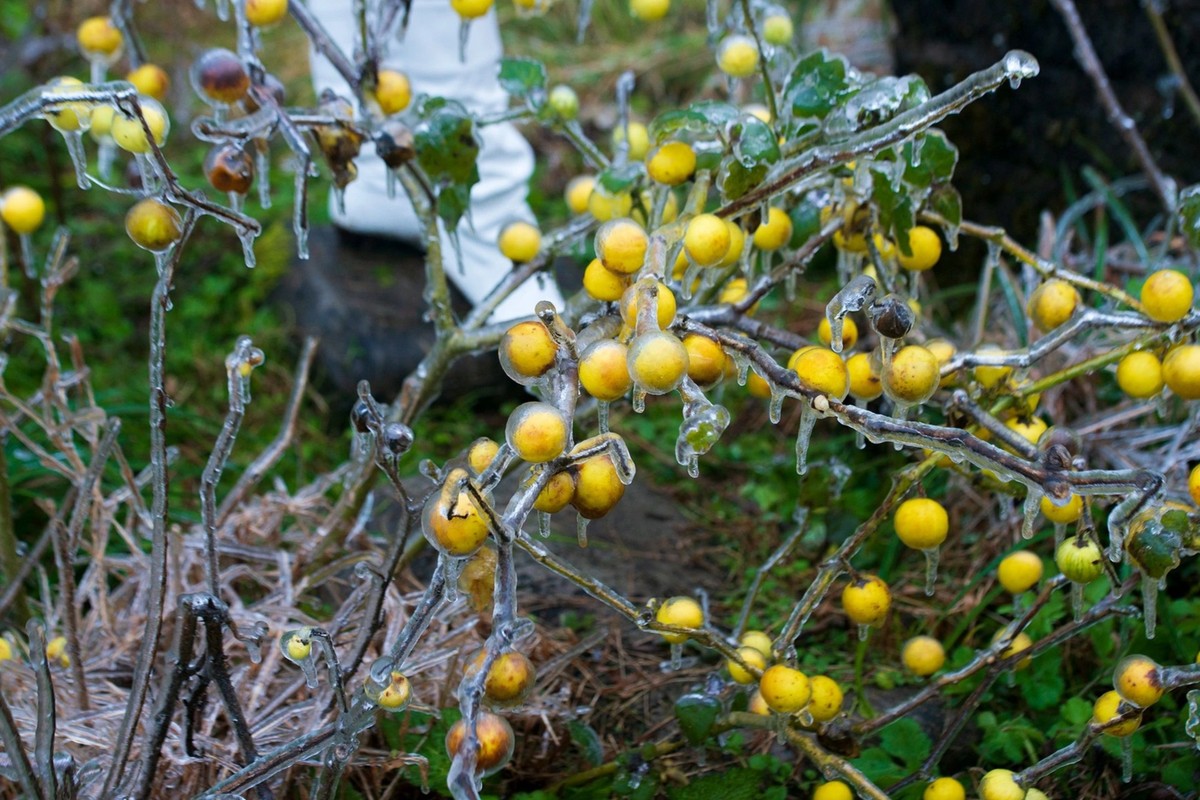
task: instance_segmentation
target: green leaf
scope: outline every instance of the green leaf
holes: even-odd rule
[[[1092,704],[1081,698],[1077,697],[1071,697],[1060,707],[1060,714],[1064,721],[1071,725],[1076,727],[1084,725],[1091,719],[1093,712]]]
[[[886,751],[878,747],[873,747],[863,751],[860,756],[852,761],[853,765],[862,772],[875,784],[884,787],[896,782],[907,775],[908,771],[893,760]]]
[[[904,181],[919,188],[927,188],[932,184],[943,183],[951,179],[958,160],[958,150],[945,136],[941,131],[931,129],[913,141],[905,142],[901,150],[901,155],[905,163]],[[918,153],[919,157],[914,165],[914,152]],[[921,143],[918,151],[916,146],[917,141]]]
[[[694,103],[689,107],[689,111],[702,117],[716,130],[722,130],[731,122],[738,118],[742,113],[736,106],[720,101],[711,100]]]
[[[929,197],[928,204],[931,209],[943,217],[955,227],[962,223],[962,202],[960,194],[954,187],[947,184],[936,188]]]
[[[507,57],[501,60],[499,71],[499,84],[511,96],[517,99],[529,101],[536,107],[543,103],[547,77],[545,67],[540,61],[526,58]]]
[[[703,742],[709,735],[721,710],[718,698],[700,694],[685,694],[676,701],[674,709],[676,718],[685,737],[691,745],[697,745]]]
[[[1061,701],[1065,686],[1065,682],[1061,673],[1061,661],[1056,658],[1041,658],[1035,660],[1030,668],[1019,673],[1019,683],[1022,693],[1030,708],[1040,711],[1050,709],[1058,705]]]
[[[1178,531],[1168,529],[1155,520],[1150,520],[1126,540],[1126,548],[1134,562],[1145,575],[1159,579],[1179,565],[1182,539]]]
[[[791,109],[792,116],[798,118],[818,117],[823,118],[840,102],[855,92],[847,78],[847,62],[841,55],[831,55],[823,48],[808,55],[796,63],[784,85],[783,100]]]
[[[780,154],[776,135],[770,127],[757,118],[745,115],[729,128],[729,132],[732,142],[732,155],[724,159],[718,178],[718,185],[727,201],[741,196],[763,180],[766,175],[770,165],[778,161]]]
[[[760,795],[761,773],[753,769],[739,767],[709,774],[693,780],[686,786],[671,787],[667,792],[667,797],[671,800],[757,800]]]
[[[596,766],[603,762],[603,746],[599,737],[595,730],[588,725],[577,720],[570,720],[567,724],[568,733],[572,741],[583,751],[584,757],[588,764]]]
[[[908,233],[915,225],[914,203],[908,192],[898,191],[892,188],[890,176],[881,171],[872,169],[873,183],[873,196],[879,210],[879,221],[884,234],[894,239],[903,253],[911,254],[911,248],[908,241]]]
[[[418,112],[423,118],[414,131],[414,140],[418,163],[435,185],[437,193],[437,212],[450,230],[454,229],[467,207],[470,189],[479,179],[477,163],[479,143],[476,137],[474,120],[460,104],[440,98],[432,98],[424,103]]]
[[[880,745],[886,752],[900,760],[909,768],[917,767],[928,757],[932,744],[929,738],[916,722],[909,718],[901,718],[884,728],[880,735]]]
[[[613,195],[628,191],[632,188],[644,173],[644,165],[639,162],[613,166],[601,172],[597,177],[598,184]]]
[[[1180,230],[1192,248],[1200,248],[1200,183],[1186,188],[1180,192],[1179,202]]]

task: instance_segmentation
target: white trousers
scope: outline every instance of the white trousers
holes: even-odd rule
[[[498,23],[494,11],[470,23],[465,62],[460,60],[458,43],[460,20],[447,0],[413,0],[406,37],[389,43],[383,65],[407,74],[415,97],[423,94],[455,99],[476,115],[497,112],[508,108],[508,97],[498,83],[498,67],[502,52]],[[511,269],[513,264],[499,253],[496,243],[501,227],[513,220],[535,221],[527,203],[528,183],[533,170],[533,153],[527,141],[512,124],[504,123],[478,129],[481,146],[478,162],[480,181],[471,189],[469,214],[461,221],[457,232],[463,268],[461,272],[450,237],[442,230],[446,275],[471,303],[478,304]],[[354,232],[406,240],[420,245],[424,232],[403,190],[389,198],[387,190],[387,168],[368,141],[356,161],[359,176],[345,188],[343,209],[331,198],[331,216],[336,226]],[[308,7],[346,55],[353,54],[357,38],[351,0],[308,0]],[[499,305],[489,320],[495,322],[532,314],[537,302],[546,298],[562,309],[562,296],[552,281],[529,280]],[[350,89],[328,60],[313,51],[310,58],[313,83],[318,94],[328,88],[349,99]]]

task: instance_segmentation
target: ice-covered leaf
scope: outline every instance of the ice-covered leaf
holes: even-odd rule
[[[911,253],[907,232],[915,226],[914,206],[911,196],[906,192],[894,189],[887,174],[872,168],[873,184],[873,196],[879,211],[879,221],[884,234],[894,239],[902,252]]]
[[[848,76],[848,64],[841,55],[833,55],[822,49],[812,53],[797,62],[789,75],[784,87],[783,97],[794,118],[824,118],[835,106],[856,91]]]
[[[847,134],[884,123],[900,112],[916,106],[929,98],[928,89],[920,79],[914,76],[907,76],[898,78],[889,76],[877,79],[860,87],[853,93],[846,93],[844,97],[828,115],[826,122],[826,130],[833,134]]]
[[[905,164],[904,180],[915,187],[926,188],[933,184],[944,183],[952,177],[958,158],[958,149],[939,130],[931,130],[904,144],[901,153]]]
[[[675,702],[675,715],[681,730],[688,742],[694,745],[700,744],[707,738],[713,727],[721,710],[718,698],[702,694],[685,694]]]
[[[479,179],[477,162],[479,147],[473,118],[459,104],[435,98],[424,104],[420,110],[422,120],[414,130],[414,144],[418,163],[434,183],[438,192],[437,213],[452,230],[466,210],[470,189]]]
[[[928,200],[928,207],[945,218],[952,224],[957,226],[962,220],[962,202],[960,194],[953,186],[945,185],[934,190]]]
[[[578,720],[571,720],[566,724],[571,739],[581,750],[587,763],[594,765],[600,765],[603,761],[603,745],[596,731],[590,726]]]
[[[737,199],[764,179],[770,166],[780,158],[780,152],[776,136],[769,126],[756,118],[746,115],[730,126],[729,132],[732,143],[732,154],[723,160],[718,178],[718,185],[724,197],[728,200]]]
[[[1179,193],[1179,200],[1180,230],[1193,248],[1200,248],[1200,183],[1186,188]]]
[[[521,100],[531,101],[535,106],[539,106],[544,99],[547,80],[545,67],[540,61],[526,58],[509,57],[501,59],[498,78],[501,86],[511,97]]]
[[[620,165],[614,165],[600,173],[597,177],[598,184],[610,193],[615,194],[629,191],[644,173],[644,165],[639,162],[630,162]]]

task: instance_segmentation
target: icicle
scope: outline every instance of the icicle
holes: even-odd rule
[[[815,412],[810,409],[807,404],[802,404],[799,426],[796,441],[796,467],[798,475],[805,475],[807,471],[807,455],[814,426],[817,418]]]
[[[706,0],[706,26],[710,40],[715,41],[719,36],[721,32],[721,20],[719,0]]]
[[[1022,539],[1032,539],[1040,512],[1041,501],[1044,494],[1040,487],[1029,486],[1027,490],[1027,494],[1023,506],[1023,517],[1021,529]]]
[[[751,362],[745,354],[736,350],[726,350],[727,356],[733,360],[736,370],[736,381],[739,386],[745,386],[747,382]]]
[[[549,538],[551,531],[550,525],[551,521],[551,516],[548,512],[538,511],[538,533],[543,538]]]
[[[446,574],[444,593],[444,598],[447,603],[453,603],[457,601],[459,596],[458,587],[459,578],[467,559],[461,558],[449,558],[442,556],[443,563]]]
[[[783,388],[772,382],[768,382],[770,393],[770,399],[768,411],[771,424],[779,424],[781,417],[783,402],[789,396]]]
[[[646,392],[635,385],[632,395],[632,406],[635,413],[643,413],[645,409],[645,404]]]
[[[37,270],[31,236],[27,233],[21,233],[18,237],[24,269],[26,277],[32,281],[37,279]]]
[[[256,258],[254,250],[254,241],[255,235],[253,231],[247,228],[236,228],[237,234],[242,246],[245,265],[249,268],[254,268],[256,265]]]
[[[244,196],[237,192],[228,192],[229,208],[236,213],[242,213]]]
[[[609,403],[606,401],[597,401],[597,412],[599,433],[604,434],[609,432]]]
[[[871,630],[869,625],[859,624],[857,628],[858,641],[862,642],[867,641]]]
[[[926,559],[925,580],[925,595],[931,597],[934,595],[940,554],[940,549],[936,547],[923,550]]]
[[[229,17],[229,0],[216,0],[215,5],[217,15],[219,20],[224,21],[228,21]]]
[[[256,139],[255,164],[255,175],[257,183],[259,206],[265,210],[271,208],[272,203],[269,178],[270,172],[269,145],[264,139]]]
[[[577,514],[577,520],[576,529],[578,545],[584,549],[588,546],[587,528],[589,520],[581,515]]]
[[[1127,784],[1132,781],[1133,773],[1133,760],[1132,741],[1131,737],[1127,736],[1121,739],[1122,782]]]
[[[679,671],[682,667],[682,661],[683,643],[672,643],[670,646],[670,671]]]
[[[784,286],[785,294],[785,298],[788,303],[794,303],[796,299],[796,293],[798,278],[798,270],[789,270],[785,275]],[[840,336],[834,340],[838,345],[834,352],[841,352],[841,340]]]
[[[1078,622],[1082,619],[1084,608],[1084,584],[1072,581],[1070,591],[1070,600],[1072,608],[1074,621]]]
[[[334,185],[333,190],[335,201],[339,214],[344,215],[345,213],[345,191],[344,187]]]
[[[93,84],[100,84],[105,82],[108,64],[107,58],[91,58],[89,61],[90,71],[89,69],[90,78],[89,82]]]
[[[881,374],[886,373],[890,366],[891,360],[900,340],[884,336],[880,336],[881,370]]]
[[[386,191],[389,199],[393,199],[396,197],[397,183],[397,178],[395,170],[389,168],[386,171]]]
[[[281,651],[286,658],[300,667],[305,677],[306,684],[309,689],[315,689],[319,686],[314,649],[311,642],[311,628],[302,628],[285,633],[280,642]]]
[[[577,18],[577,28],[576,41],[578,45],[583,43],[586,31],[590,23],[593,4],[594,0],[581,0]]]
[[[694,479],[699,477],[700,472],[699,467],[699,459],[697,455],[692,455],[688,461],[686,466],[689,477]]]
[[[305,197],[307,177],[302,170],[297,170],[295,178],[295,195],[293,211],[293,230],[299,259],[307,260],[309,256],[308,239],[308,223],[304,199]],[[259,173],[261,177],[264,173]]]
[[[101,178],[106,181],[110,180],[111,175],[117,149],[115,144],[111,139],[107,139],[99,143],[97,158],[97,166],[98,172]]]
[[[460,21],[458,36],[458,48],[459,62],[465,65],[466,61],[467,44],[468,44],[470,29],[470,20],[465,18]]]
[[[1145,633],[1147,639],[1155,638],[1157,619],[1157,599],[1160,586],[1159,579],[1143,574],[1141,581],[1143,604],[1143,613]]]
[[[631,141],[629,134],[629,103],[635,84],[635,78],[632,70],[626,70],[618,78],[616,82],[616,100],[618,112],[617,128],[624,134],[617,144],[614,161],[621,163],[627,162]]]
[[[1062,543],[1065,538],[1067,527],[1066,523],[1054,523],[1054,539],[1055,551],[1057,551],[1058,546]]]
[[[706,269],[692,260],[690,256],[686,256],[688,264],[681,282],[681,292],[683,300],[688,300],[692,299],[694,287],[698,286],[703,279],[711,276],[705,273],[715,272],[715,270]]]
[[[913,167],[919,167],[921,163],[921,155],[926,136],[922,135],[915,138],[912,143],[910,162]]]
[[[1186,695],[1188,710],[1185,726],[1186,733],[1193,738],[1196,742],[1197,749],[1200,750],[1200,690],[1192,689]]]
[[[91,184],[86,172],[87,166],[87,157],[84,145],[82,132],[78,130],[72,131],[62,131],[63,138],[75,172],[78,187],[83,190],[87,190]]]

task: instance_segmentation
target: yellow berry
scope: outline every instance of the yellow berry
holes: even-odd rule
[[[725,374],[727,358],[720,345],[708,337],[698,334],[689,334],[684,337],[683,344],[688,354],[688,376],[700,386],[705,387],[717,383]]]
[[[15,233],[28,235],[41,226],[45,216],[45,203],[37,192],[27,186],[12,186],[0,198],[0,217]]]
[[[587,201],[587,211],[599,221],[608,221],[618,218],[625,217],[631,213],[633,202],[631,194],[627,192],[613,193],[609,191],[602,185],[596,184],[588,196]]]
[[[940,258],[942,251],[942,245],[941,240],[936,231],[926,226],[918,225],[908,232],[911,255],[905,255],[902,249],[897,248],[897,260],[902,268],[912,271],[925,271],[934,266]]]
[[[1058,547],[1055,554],[1056,564],[1063,575],[1075,583],[1087,584],[1103,575],[1103,555],[1098,544],[1091,539],[1072,537],[1063,541]]]
[[[525,221],[516,221],[503,226],[498,239],[498,248],[503,256],[517,263],[523,263],[533,260],[537,255],[541,246],[541,234],[537,227]]]
[[[108,16],[95,16],[87,19],[77,28],[76,39],[81,51],[88,56],[114,57],[123,46],[123,38],[120,32]]]
[[[662,624],[685,628],[700,629],[704,623],[703,611],[699,603],[693,598],[685,596],[676,596],[668,599],[660,605],[656,613],[656,621]],[[688,635],[683,633],[661,633],[662,637],[668,642],[674,644],[680,644],[688,639]]]
[[[579,110],[579,97],[573,88],[564,84],[558,84],[552,88],[547,97],[547,105],[557,116],[561,120],[573,120],[577,118]],[[538,0],[532,0],[530,6],[536,4]]]
[[[727,267],[732,266],[740,261],[745,244],[745,233],[741,227],[737,222],[726,219],[725,223],[730,236],[729,245],[725,255],[717,265],[721,267]]]
[[[743,633],[739,640],[740,645],[752,647],[759,651],[766,658],[770,658],[772,654],[772,641],[769,635],[762,631],[751,630]]]
[[[132,153],[147,153],[152,149],[139,118],[121,112],[116,114],[113,119],[110,133],[115,143],[121,148]],[[166,112],[158,102],[149,97],[141,97],[140,102],[141,110],[156,144],[160,146],[165,142],[169,127],[169,122]]]
[[[536,681],[536,671],[530,659],[522,653],[515,651],[506,651],[495,658],[485,678],[484,689],[485,697],[493,707],[507,708],[519,705],[528,697]],[[486,658],[486,650],[481,649],[465,670],[467,676],[472,677],[478,674]]]
[[[1001,769],[994,769],[985,774],[981,780],[979,789],[981,800],[1026,800],[1026,791],[1015,781],[1015,773],[1009,770]]]
[[[125,224],[127,235],[140,247],[153,252],[164,252],[182,237],[182,219],[174,208],[154,198],[145,198],[134,205],[126,215]]]
[[[753,238],[754,246],[763,251],[774,251],[786,246],[792,237],[793,225],[791,219],[783,209],[776,207],[769,207],[767,219],[761,223],[755,231]]]
[[[539,493],[534,502],[534,508],[539,511],[550,514],[557,513],[570,504],[573,498],[575,489],[573,476],[570,472],[564,471],[553,475]]]
[[[661,330],[669,327],[675,318],[677,307],[677,302],[673,292],[663,282],[656,282],[657,286],[656,311],[656,324]],[[622,320],[633,329],[637,326],[640,298],[645,289],[636,284],[626,290],[622,295],[620,308]]]
[[[667,14],[670,4],[670,0],[630,0],[629,6],[631,14],[638,19],[645,21],[656,21],[661,19]]]
[[[756,688],[748,703],[747,710],[751,713],[761,716],[770,716],[771,710],[766,703],[759,690]]]
[[[1118,386],[1129,396],[1138,399],[1145,399],[1157,395],[1164,387],[1163,367],[1157,356],[1153,352],[1137,351],[1124,356],[1118,364],[1116,374]]]
[[[698,264],[706,267],[718,264],[727,254],[730,244],[730,233],[724,220],[712,214],[699,214],[688,222],[684,237],[684,248],[692,260]]]
[[[627,361],[630,374],[638,388],[650,394],[659,395],[668,393],[676,389],[686,374],[688,366],[687,350],[676,336],[664,331],[654,331],[636,336],[630,347]]]
[[[726,283],[719,294],[718,298],[718,302],[724,304],[735,304],[741,302],[748,294],[748,284],[745,278],[734,278]],[[751,313],[757,307],[757,303],[750,308]]]
[[[1061,279],[1051,279],[1044,282],[1032,293],[1027,304],[1027,312],[1039,329],[1044,332],[1050,331],[1066,322],[1074,313],[1081,300],[1078,291],[1072,285]]]
[[[1025,420],[1015,417],[1011,418],[1004,423],[1006,427],[1031,444],[1036,444],[1049,427],[1047,423],[1039,417],[1032,416]]]
[[[1122,714],[1119,709],[1122,699],[1121,695],[1115,690],[1111,690],[1101,695],[1094,703],[1092,721],[1096,725],[1104,725]],[[1122,738],[1130,735],[1136,731],[1141,722],[1141,711],[1137,715],[1104,730],[1105,735]]]
[[[275,24],[282,20],[288,14],[288,0],[245,0],[244,11],[247,21],[252,25],[263,27]]]
[[[1171,323],[1182,319],[1191,309],[1194,292],[1190,279],[1185,275],[1174,270],[1165,269],[1157,271],[1148,277],[1143,285],[1140,298],[1148,317],[1158,322]]]
[[[1080,495],[1072,493],[1066,503],[1062,505],[1055,505],[1048,496],[1043,496],[1040,502],[1041,511],[1046,518],[1053,523],[1063,525],[1077,521],[1083,513],[1083,502]]]
[[[375,698],[376,704],[388,711],[398,711],[406,707],[411,697],[411,687],[410,683],[404,674],[398,671],[392,671],[389,676],[389,682],[378,694]]]
[[[787,13],[773,12],[764,18],[762,25],[762,33],[764,41],[775,46],[783,46],[791,43],[794,32],[794,28],[791,17]]]
[[[620,479],[616,468],[609,456],[603,455],[587,459],[574,468],[575,491],[570,503],[584,519],[597,519],[608,513],[621,499],[625,490],[625,485]],[[581,447],[586,443],[580,443],[577,448]]]
[[[767,399],[771,397],[771,385],[764,379],[751,369],[747,376],[746,387],[749,394],[760,399]]]
[[[621,218],[608,221],[600,227],[595,236],[595,250],[598,257],[606,268],[620,274],[631,274],[636,272],[642,267],[649,242],[649,238],[645,230],[632,219]]]
[[[510,414],[506,427],[506,438],[508,443],[525,462],[536,463],[546,462],[562,454],[566,447],[570,433],[569,421],[561,410],[548,403],[536,401],[521,404]]]
[[[485,776],[496,772],[508,763],[512,756],[515,744],[515,737],[510,724],[504,717],[488,712],[480,712],[476,720],[474,731],[479,747],[476,757],[476,771]],[[448,755],[453,759],[457,754],[466,738],[466,719],[460,719],[451,726],[446,735],[445,746]]]
[[[940,503],[928,498],[912,498],[904,501],[897,509],[894,518],[894,528],[898,537],[907,546],[914,549],[923,550],[937,547],[946,539],[949,527],[949,519],[946,511]]]
[[[447,475],[441,488],[432,494],[426,504],[422,522],[423,532],[429,542],[442,553],[454,557],[470,556],[480,548],[489,535],[488,523],[481,513],[468,488],[459,484],[468,476],[464,469],[453,469]]]
[[[311,629],[306,627],[292,631],[287,635],[284,645],[285,655],[294,662],[299,662],[308,658],[311,654],[312,650]]]
[[[717,63],[720,70],[731,77],[738,78],[745,78],[754,74],[758,67],[760,54],[753,39],[747,36],[738,34],[726,37],[721,43],[717,56]]]
[[[808,711],[816,722],[826,722],[835,718],[841,711],[844,700],[844,694],[838,683],[833,679],[823,675],[817,675],[810,679],[811,696],[808,705]]]
[[[816,787],[811,796],[811,800],[854,800],[854,794],[847,784],[838,780],[833,780],[821,784]]]
[[[1044,569],[1042,560],[1038,555],[1028,550],[1019,550],[1008,555],[1001,561],[998,567],[998,579],[1002,587],[1011,594],[1016,594],[1027,591],[1039,582],[1043,574]]]
[[[46,658],[51,661],[58,661],[62,667],[66,667],[70,665],[71,661],[66,649],[67,641],[64,636],[59,636],[51,639],[47,644],[45,650]]]
[[[618,126],[613,130],[612,139],[614,149],[626,140],[626,127],[628,131],[628,157],[630,161],[642,161],[646,156],[650,147],[650,140],[647,127],[641,122],[630,120],[626,126]]]
[[[596,184],[595,178],[590,175],[582,175],[572,178],[568,183],[564,193],[564,197],[569,210],[576,215],[584,214],[588,209],[589,198]]]
[[[92,122],[88,104],[77,102],[65,102],[49,107],[42,115],[56,130],[63,132],[74,132],[85,128]],[[82,81],[71,76],[59,76],[48,82],[45,94],[49,96],[66,94],[86,89]]]
[[[467,452],[467,464],[476,475],[480,475],[490,467],[499,451],[499,444],[490,438],[482,437],[473,442]]]
[[[1165,689],[1163,684],[1161,667],[1153,660],[1143,655],[1130,655],[1121,660],[1114,671],[1113,686],[1124,700],[1142,708],[1148,707],[1158,702],[1164,694]]]
[[[671,141],[661,145],[652,152],[646,162],[647,173],[651,180],[669,186],[676,186],[688,180],[695,171],[697,158],[694,149],[685,142]]]
[[[851,317],[844,317],[842,321],[842,350],[853,348],[858,341],[859,333],[857,325]],[[827,347],[831,346],[832,340],[832,328],[827,317],[822,317],[818,325],[818,340]]]
[[[1012,371],[1012,366],[975,366],[974,371],[975,379],[985,388],[992,388],[1008,378]],[[994,345],[983,345],[978,350],[978,354],[1000,354],[1000,349]]]
[[[872,626],[881,624],[886,618],[891,602],[890,588],[882,579],[872,575],[861,575],[845,587],[842,596],[842,606],[847,616],[856,624]]]
[[[1200,399],[1200,345],[1180,345],[1170,350],[1163,362],[1163,378],[1168,388],[1182,399],[1189,400]]]
[[[965,800],[966,796],[965,788],[959,781],[951,777],[942,777],[936,779],[927,785],[922,796],[922,800]]]
[[[846,366],[849,378],[849,394],[860,401],[870,401],[876,399],[882,394],[883,386],[877,363],[870,353],[856,353],[846,360]]]
[[[1200,505],[1200,463],[1193,468],[1189,474],[1188,483],[1188,491],[1191,498],[1195,504]]]
[[[830,396],[839,401],[845,398],[849,390],[849,377],[846,366],[839,355],[826,348],[814,347],[804,348],[794,353],[788,364],[788,368],[795,371],[801,383],[807,388]]]
[[[13,651],[12,646],[8,640],[0,636],[0,662],[13,659]]]
[[[1021,632],[1016,635],[1005,649],[1000,654],[1000,659],[1007,659],[1032,647],[1033,642],[1030,636],[1024,632]],[[1015,670],[1022,670],[1028,667],[1032,661],[1032,657],[1027,657],[1017,661],[1015,665]],[[993,638],[993,643],[1003,637],[1005,632],[1002,628]]]
[[[927,677],[937,672],[944,665],[946,656],[944,648],[940,641],[933,637],[921,635],[911,638],[903,645],[901,653],[901,661],[907,670],[918,677]]]
[[[768,707],[775,712],[789,714],[801,710],[808,704],[811,697],[811,687],[808,677],[801,671],[778,663],[763,672],[759,682],[759,690]]]
[[[914,405],[922,403],[929,399],[938,387],[940,380],[940,368],[933,353],[919,345],[907,345],[895,353],[883,371],[882,380],[885,390],[896,400],[905,404]]]
[[[169,75],[162,68],[154,64],[146,63],[133,70],[126,76],[126,80],[131,83],[140,94],[151,97],[160,102],[164,101],[170,85]]]
[[[584,390],[599,401],[612,402],[624,396],[632,386],[632,380],[628,367],[628,348],[623,344],[613,339],[602,339],[591,344],[585,349],[580,358],[578,369],[579,380]]]
[[[518,323],[509,328],[502,339],[498,349],[500,362],[506,374],[516,382],[527,385],[537,380],[554,366],[557,355],[557,345],[546,326],[540,320],[532,320]]]
[[[486,543],[470,557],[462,568],[457,583],[458,588],[466,598],[470,608],[477,612],[483,612],[491,606],[494,598],[495,576],[498,556],[495,548]]]
[[[407,75],[400,71],[385,69],[380,69],[377,74],[377,83],[375,89],[375,98],[382,112],[386,116],[398,113],[408,107],[412,98],[411,84]]]
[[[451,7],[458,15],[464,19],[473,19],[481,17],[487,14],[491,9],[493,4],[493,0],[450,0]]]
[[[747,666],[752,667],[760,673],[766,668],[766,657],[754,647],[743,645],[737,651],[742,660]],[[745,685],[755,681],[755,674],[744,667],[733,659],[728,659],[726,664],[731,677],[736,683]]]

